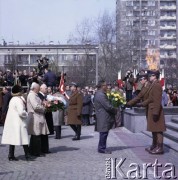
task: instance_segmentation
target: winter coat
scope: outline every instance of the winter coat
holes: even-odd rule
[[[106,94],[102,90],[98,90],[95,95],[94,99],[94,103],[96,116],[96,131],[101,132],[107,132],[112,128],[115,121],[115,115],[117,112],[117,111],[111,104]]]
[[[38,94],[34,93],[36,92],[30,91],[27,98],[27,110],[29,115],[28,122],[28,133],[32,135],[44,135],[49,134],[49,132],[46,121],[44,114],[45,113],[45,109],[42,105],[42,102],[38,95]]]
[[[83,103],[82,114],[85,115],[89,115],[90,113],[90,108],[91,100],[91,96],[87,94],[84,96],[83,97]]]
[[[156,81],[151,84],[149,92],[148,99],[143,102],[142,104],[148,108],[147,115],[147,130],[153,132],[162,132],[166,130],[165,119],[162,106],[161,104],[162,98],[162,89],[161,85],[159,81]],[[157,115],[158,117],[158,119],[155,123],[153,120],[153,115]]]
[[[132,106],[136,104],[142,100],[143,101],[147,100],[149,95],[149,90],[151,85],[148,81],[147,84],[143,86],[139,94],[134,98],[127,103],[129,106]]]
[[[28,115],[25,109],[26,109],[24,101],[25,101],[21,96],[17,96],[15,97],[14,97],[10,100],[9,107],[7,114],[3,132],[2,137],[2,144],[19,145],[27,145],[29,144],[27,128],[27,119]]]
[[[47,86],[52,86],[50,87],[55,86],[56,86],[56,78],[57,78],[56,76],[52,71],[48,71],[44,76],[43,80]]]
[[[83,98],[81,94],[77,91],[73,93],[72,93],[69,100],[69,105],[67,111],[67,124],[72,125],[80,125],[82,124],[81,120],[81,116],[80,118],[82,112],[83,100]]]

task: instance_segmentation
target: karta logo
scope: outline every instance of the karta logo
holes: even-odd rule
[[[152,175],[152,178],[157,179],[177,179],[177,176],[175,176],[175,167],[172,163],[168,163],[164,164],[158,163],[158,159],[155,159],[155,161],[152,165],[152,163],[144,163],[141,165],[140,165],[136,163],[132,163],[126,166],[126,158],[118,160],[116,159],[118,158],[106,158],[106,165],[105,163],[106,169],[105,178],[108,179],[117,179],[117,176],[120,180],[120,178],[125,179],[151,179],[148,176]],[[161,167],[165,169],[162,172],[161,173],[159,168],[161,168]],[[150,170],[153,173],[151,174],[150,175]]]

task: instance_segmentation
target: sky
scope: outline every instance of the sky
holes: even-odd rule
[[[76,25],[80,23],[83,19],[88,18],[95,18],[102,14],[104,11],[108,11],[110,13],[115,12],[116,0],[0,0],[0,45],[3,38],[7,43],[13,41],[16,45],[17,43],[24,44],[31,42],[39,43],[42,42],[47,44],[52,40],[56,45],[59,41],[61,44],[65,44],[69,38],[69,34],[75,32]]]

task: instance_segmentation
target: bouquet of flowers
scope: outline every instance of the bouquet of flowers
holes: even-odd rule
[[[110,92],[112,93],[107,93],[108,98],[113,106],[117,108],[122,105],[126,104],[126,100],[125,97],[124,97],[118,92]]]
[[[48,95],[47,98],[47,106],[46,111],[49,112],[54,112],[60,109],[64,110],[63,109],[65,108],[66,104],[66,103],[65,99],[61,98],[62,97],[57,97],[50,95]]]

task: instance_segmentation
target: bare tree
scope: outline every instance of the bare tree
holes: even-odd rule
[[[117,61],[116,52],[116,40],[115,19],[115,15],[110,15],[109,13],[105,12],[100,16],[98,18],[94,20],[84,19],[81,24],[77,25],[75,35],[70,34],[70,38],[68,42],[72,42],[76,44],[81,44],[85,45],[85,52],[86,56],[83,58],[84,78],[84,79],[86,83],[90,81],[91,82],[91,78],[95,78],[90,74],[94,74],[96,69],[95,70],[96,65],[96,61],[95,59],[95,64],[91,63],[90,54],[90,48],[86,45],[94,44],[98,44],[99,46],[99,77],[102,78],[106,79],[108,81],[112,81],[117,78],[117,74],[119,65],[118,65]]]

